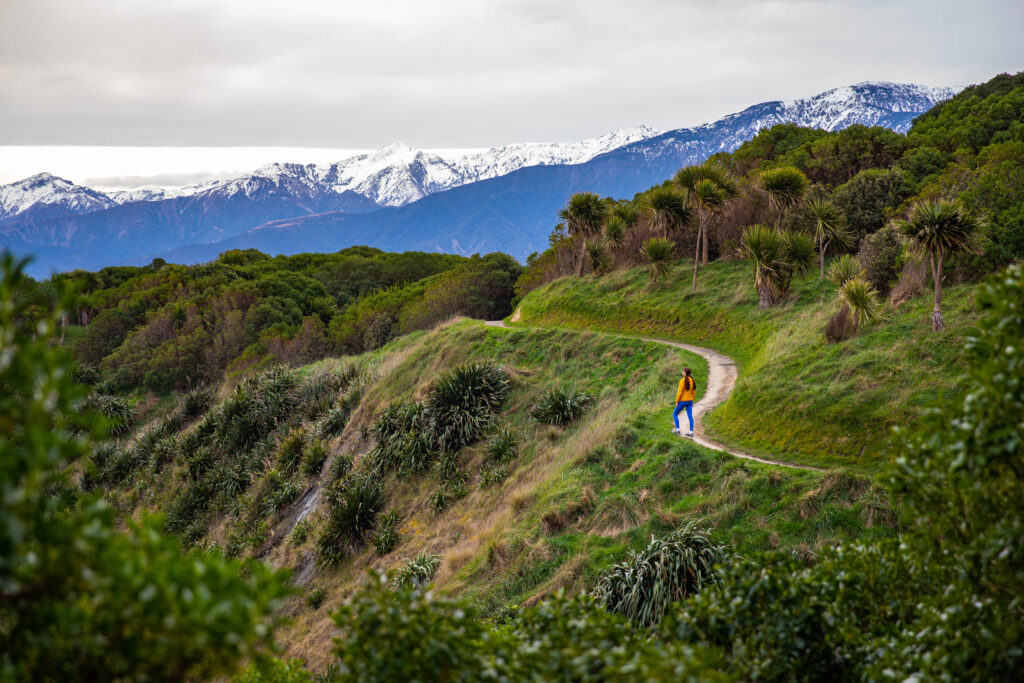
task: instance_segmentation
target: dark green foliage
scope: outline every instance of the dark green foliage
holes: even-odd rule
[[[326,589],[322,587],[318,587],[310,590],[305,599],[306,605],[312,609],[318,609],[323,603],[326,597]]]
[[[279,446],[276,459],[277,465],[283,473],[290,476],[297,469],[299,464],[303,459],[307,449],[307,434],[303,429],[298,429],[293,431],[282,439]]]
[[[494,465],[484,465],[481,469],[481,486],[486,488],[492,486],[502,483],[509,475],[509,466],[506,464],[498,464]]]
[[[346,637],[335,641],[341,680],[382,681],[408,680],[431,681],[475,680],[485,675],[498,680],[548,680],[568,681],[643,680],[704,681],[727,680],[709,668],[708,656],[698,650],[650,640],[619,617],[607,613],[585,595],[570,599],[560,593],[531,609],[525,610],[507,627],[490,627],[478,619],[468,605],[417,588],[392,590],[387,576],[373,574],[364,586],[333,618]]]
[[[500,409],[509,391],[509,382],[507,374],[504,370],[493,365],[484,363],[470,363],[453,369],[434,382],[428,393],[426,415],[428,436],[440,451],[454,452],[478,440],[490,424],[491,416]]]
[[[540,422],[560,426],[565,426],[579,418],[592,400],[591,396],[574,388],[564,390],[560,388],[554,388],[545,392],[531,409],[531,415]]]
[[[913,190],[905,174],[899,170],[869,169],[859,173],[846,183],[838,187],[835,194],[835,203],[843,212],[854,245],[858,245],[864,237],[881,229],[888,221],[897,207],[906,199],[912,195]]]
[[[254,502],[259,515],[273,518],[282,508],[296,499],[300,492],[298,486],[288,478],[286,474],[274,468],[267,470],[254,492]]]
[[[393,583],[398,588],[423,588],[431,582],[440,564],[440,557],[422,552],[420,554],[405,563],[396,574]]]
[[[167,533],[181,533],[194,523],[198,522],[202,523],[215,493],[211,480],[204,478],[197,481],[189,482],[185,487],[173,500],[167,510],[164,528]]]
[[[200,387],[186,392],[182,398],[181,405],[181,414],[185,419],[190,420],[197,418],[208,410],[212,404],[213,400],[213,395],[211,389],[204,387]]]
[[[952,154],[962,147],[976,152],[989,145],[1003,142],[1024,140],[1024,72],[1013,75],[1002,74],[982,84],[969,87],[948,101],[940,103],[916,119],[907,139],[912,145],[932,147]]]
[[[393,550],[397,545],[399,538],[399,534],[397,527],[401,519],[400,512],[396,509],[392,509],[382,516],[377,530],[374,535],[373,539],[375,548],[378,555],[385,555]]]
[[[709,529],[702,529],[691,523],[663,538],[655,539],[642,551],[630,554],[628,560],[614,565],[601,576],[593,592],[595,598],[610,612],[624,616],[641,627],[650,628],[656,626],[671,604],[695,595],[707,586],[717,583],[718,575],[715,565],[725,558],[725,547],[714,543],[711,538]]]
[[[63,297],[51,315],[29,320],[20,299],[23,265],[4,255],[0,267],[0,338],[4,338],[7,362],[0,364],[0,496],[0,618],[4,634],[0,657],[0,676],[7,680],[206,680],[228,675],[271,641],[276,620],[273,616],[285,591],[282,578],[262,565],[230,562],[213,553],[183,553],[177,541],[162,535],[153,520],[115,522],[113,511],[99,498],[84,493],[72,507],[63,496],[49,495],[64,488],[72,469],[95,445],[99,427],[77,408],[86,390],[71,381],[72,358],[53,341],[59,315],[72,301]],[[68,436],[72,426],[83,436]]]
[[[378,517],[385,504],[385,495],[383,489],[375,482],[363,477],[354,477],[340,490],[326,491],[327,518],[317,540],[317,549],[321,563],[330,566],[340,563],[351,551],[364,545],[377,524]]]
[[[316,477],[321,471],[324,463],[328,456],[327,450],[322,441],[317,440],[313,440],[305,447],[302,460],[302,471],[308,477]]]
[[[441,486],[432,494],[429,500],[429,504],[431,508],[435,513],[439,513],[446,509],[451,501],[451,497],[446,487]]]
[[[96,413],[104,417],[109,434],[116,437],[128,433],[135,425],[135,411],[131,404],[125,399],[120,396],[92,393],[82,402],[82,409]]]
[[[341,407],[335,407],[327,410],[327,411],[318,423],[317,430],[323,437],[328,438],[340,435],[343,431],[348,421],[350,411]]]
[[[352,469],[353,463],[352,458],[343,454],[339,454],[332,460],[330,468],[330,481],[339,481],[348,476]]]
[[[901,259],[904,249],[896,230],[891,226],[885,226],[880,230],[864,238],[859,251],[858,258],[866,280],[871,284],[883,295],[887,295],[892,286],[898,278]]]
[[[293,546],[299,546],[306,542],[309,535],[310,528],[310,524],[308,520],[304,519],[295,524],[289,536],[289,544]]]

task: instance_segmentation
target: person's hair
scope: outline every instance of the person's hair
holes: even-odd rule
[[[683,383],[684,390],[688,390],[694,387],[694,380],[692,379],[691,370],[689,367],[684,367],[683,370],[684,374]]]

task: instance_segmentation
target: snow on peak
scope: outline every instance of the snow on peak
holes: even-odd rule
[[[114,204],[113,200],[105,194],[87,187],[79,186],[69,181],[46,172],[42,172],[7,185],[0,186],[0,220],[5,220],[19,216],[45,216],[58,213],[74,215],[88,213],[108,208]]]

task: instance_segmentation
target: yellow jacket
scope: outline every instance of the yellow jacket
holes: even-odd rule
[[[694,379],[691,377],[688,378],[684,377],[679,384],[676,397],[676,403],[695,400],[696,394],[696,385]],[[688,387],[683,385],[688,384]]]

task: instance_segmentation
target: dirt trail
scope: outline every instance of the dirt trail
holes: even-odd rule
[[[735,457],[765,464],[796,469],[821,471],[821,468],[799,465],[763,458],[728,447],[708,437],[700,418],[725,401],[735,386],[738,375],[736,364],[732,359],[711,349],[684,343],[642,336],[641,340],[685,350],[704,357],[708,364],[709,374],[703,394],[693,407],[695,427],[694,441],[707,448],[726,453]],[[503,321],[485,321],[486,326],[508,329],[515,329]],[[666,407],[666,420],[670,419],[670,411]],[[630,338],[623,335],[599,332],[599,333]],[[665,391],[675,391],[673,386]],[[685,413],[679,416],[685,421]],[[518,310],[513,319],[518,315]]]

